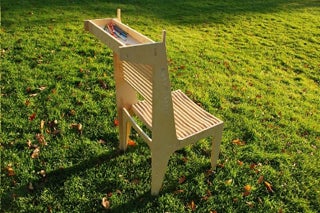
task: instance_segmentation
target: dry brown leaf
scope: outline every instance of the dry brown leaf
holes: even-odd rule
[[[250,201],[247,201],[246,204],[251,208],[255,207],[254,206],[254,203]]]
[[[105,209],[109,209],[110,207],[110,203],[107,198],[108,197],[103,197],[102,200],[101,205],[102,203],[102,205]]]
[[[38,88],[41,92],[42,91],[46,89],[46,87],[44,86],[42,86]]]
[[[208,177],[212,175],[213,173],[214,175],[214,170],[210,169],[205,172],[205,176]]]
[[[25,105],[28,106],[29,106],[31,102],[29,102],[31,101],[27,99],[25,102]]]
[[[28,185],[28,189],[31,191],[35,190],[34,189],[34,187],[31,181]]]
[[[264,178],[265,177],[261,175],[258,180],[258,182],[259,184],[263,182]]]
[[[35,134],[37,135],[35,136],[38,142],[42,145],[47,145],[47,143],[44,137],[44,135],[37,133],[39,134]]]
[[[196,209],[196,205],[193,200],[188,204],[188,207],[193,211],[197,210]]]
[[[181,176],[178,181],[179,184],[181,184],[185,182],[186,181],[186,177],[185,176]]]
[[[35,94],[31,94],[28,96],[33,97],[34,97],[38,95],[37,93],[33,93]]]
[[[15,176],[15,174],[14,170],[11,165],[8,165],[7,168],[8,176]]]
[[[35,119],[36,115],[36,113],[33,113],[33,114],[29,116],[29,120],[31,121]]]
[[[37,173],[39,174],[43,177],[47,176],[46,175],[46,171],[45,170],[41,170]]]
[[[250,195],[250,191],[246,191],[244,192],[243,193],[244,198],[245,197],[249,195]]]
[[[247,184],[249,185],[244,186],[244,189],[243,196],[247,196],[250,195],[252,187],[250,186],[252,185]]]
[[[231,185],[233,181],[233,179],[229,179],[225,181],[226,186],[227,185]]]
[[[243,162],[239,160],[237,162],[239,166],[242,166],[243,164]]]
[[[188,161],[188,158],[186,157],[182,157],[182,161],[185,163],[189,162]]]
[[[256,168],[257,164],[253,163],[250,165],[250,169],[254,170]]]
[[[251,191],[252,188],[251,185],[250,186],[249,184],[245,186],[244,189],[246,191]]]
[[[81,131],[82,129],[82,124],[80,122],[77,127],[78,131]]]
[[[32,157],[34,159],[39,157],[40,153],[40,147],[36,147],[33,151],[31,155],[31,159]]]
[[[136,146],[137,145],[133,140],[129,140],[127,145],[130,146]]]
[[[40,125],[40,126],[41,131],[44,127],[45,121],[43,120],[41,120]]]
[[[136,185],[140,183],[140,180],[138,179],[134,179],[130,182]]]
[[[274,192],[272,188],[272,186],[269,182],[265,181],[264,182],[264,183],[266,187],[269,192]]]
[[[240,140],[241,139],[235,139],[231,142],[235,145],[237,145],[241,146],[245,145],[245,142]]]
[[[106,144],[106,143],[107,142],[102,139],[101,138],[98,142],[98,143],[103,145]]]
[[[119,126],[119,120],[117,119],[114,120],[114,125],[117,126]]]
[[[29,149],[32,147],[32,143],[31,140],[28,139],[27,141],[27,145]]]
[[[177,189],[179,190],[174,191],[174,194],[180,194],[184,192],[185,191],[181,189]]]
[[[81,123],[77,123],[79,124],[71,124],[71,128],[77,129],[81,135],[82,132],[82,129],[83,127]]]
[[[206,195],[201,198],[201,200],[205,200],[205,201],[209,199],[210,196],[211,198],[212,194],[210,190],[207,190]]]

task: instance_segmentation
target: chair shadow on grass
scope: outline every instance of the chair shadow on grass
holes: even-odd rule
[[[123,155],[129,155],[132,153],[136,153],[141,154],[139,148],[130,148],[125,152],[122,151],[114,147],[113,151],[82,161],[80,163],[70,167],[58,169],[47,173],[45,177],[40,177],[36,180],[32,182],[34,189],[30,190],[30,186],[27,184],[6,193],[1,199],[3,209],[12,210],[17,210],[11,203],[13,198],[12,197],[13,193],[18,197],[24,197],[30,195],[35,198],[36,205],[41,200],[37,200],[42,194],[44,190],[49,189],[60,197],[56,199],[62,199],[60,191],[63,190],[63,186],[68,179],[73,176],[78,175],[92,168],[99,166],[103,164],[107,164],[111,161]],[[159,196],[151,196],[151,170],[148,179],[147,177],[144,184],[150,186],[147,189],[137,193],[129,187],[126,192],[127,202],[121,203],[120,205],[112,206],[110,210],[113,212],[125,212],[129,209],[138,211],[144,208],[145,204],[150,203],[155,203],[152,205],[157,205],[157,199],[162,195],[167,193],[171,194],[178,190],[180,185],[176,179],[170,179],[169,171],[167,171],[163,188],[160,192]],[[107,180],[104,182],[95,182],[95,179],[92,179],[93,187],[99,189],[99,193],[107,193],[109,189],[114,192],[115,188],[116,187],[111,185],[117,183],[113,180]],[[206,165],[199,165],[190,175],[186,175],[186,180],[191,180],[198,175],[210,169],[210,164]],[[150,157],[139,165],[134,165],[134,167],[143,167],[144,169],[149,171],[151,168],[151,159]],[[102,198],[98,197],[90,201],[91,205],[100,205],[100,209],[103,210],[101,203]],[[178,151],[178,153],[185,152],[182,150]],[[129,164],[127,168],[122,168],[127,170],[130,166]],[[146,143],[140,146],[147,146]],[[89,206],[87,210],[90,211]]]

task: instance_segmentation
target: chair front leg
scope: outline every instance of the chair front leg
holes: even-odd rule
[[[215,127],[214,132],[213,138],[212,141],[211,160],[211,165],[212,169],[215,169],[217,165],[217,163],[219,156],[220,148],[222,137],[223,128],[223,124],[218,125],[220,126]]]
[[[151,150],[152,165],[151,167],[152,171],[151,178],[152,178],[151,185],[151,194],[154,195],[158,195],[163,183],[164,178],[165,174],[168,164],[171,154],[171,152],[167,152],[167,150],[162,150]]]

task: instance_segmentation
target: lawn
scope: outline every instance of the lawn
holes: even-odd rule
[[[125,1],[43,0],[16,1],[2,0],[1,5],[1,86],[1,118],[0,141],[1,163],[1,212],[98,212],[102,211],[125,212],[320,212],[320,168],[317,161],[320,157],[320,2],[316,0],[211,0],[194,1],[144,0]],[[155,41],[160,41],[162,29],[167,30],[167,50],[172,90],[180,89],[205,109],[223,120],[225,124],[218,167],[213,172],[210,168],[210,139],[205,139],[176,153],[171,157],[163,186],[159,196],[150,196],[150,149],[134,132],[131,137],[134,142],[124,154],[118,150],[118,133],[116,121],[115,90],[111,50],[83,29],[83,20],[116,16],[116,8],[122,8],[122,21]]]

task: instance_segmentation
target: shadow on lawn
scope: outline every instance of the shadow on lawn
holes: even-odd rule
[[[163,20],[173,24],[181,25],[190,24],[194,25],[206,23],[222,23],[229,22],[236,19],[240,15],[248,13],[270,13],[285,10],[291,10],[312,7],[320,7],[319,1],[313,0],[307,0],[303,1],[299,0],[248,0],[244,1],[238,0],[229,0],[231,1],[219,0],[214,1],[208,0],[199,1],[187,0],[178,0],[174,1],[168,0],[157,1],[153,0],[139,0],[131,1],[117,0],[107,1],[102,0],[90,1],[81,0],[75,1],[56,0],[58,1],[47,0],[39,1],[34,0],[28,1],[19,1],[13,4],[8,0],[2,1],[2,9],[3,13],[2,24],[5,28],[13,25],[18,26],[15,19],[10,17],[9,13],[15,13],[15,16],[21,16],[21,20],[19,20],[19,25],[23,26],[38,25],[44,25],[61,23],[67,24],[71,22],[81,22],[86,19],[90,19],[108,17],[115,17],[116,8],[122,8],[124,20],[127,20],[126,17],[137,17],[136,21],[153,18]],[[135,22],[135,18],[132,19],[131,22]]]
[[[16,210],[15,206],[12,203],[13,195],[16,197],[23,197],[30,196],[34,197],[33,204],[36,205],[41,205],[39,200],[37,198],[41,197],[44,190],[49,189],[54,192],[59,197],[64,194],[62,185],[63,186],[68,179],[75,175],[80,175],[87,170],[105,164],[122,155],[127,154],[131,154],[129,153],[138,151],[134,149],[127,150],[126,153],[117,149],[117,150],[91,158],[91,159],[81,161],[80,163],[70,167],[58,169],[47,173],[46,176],[32,182],[34,189],[30,191],[30,186],[27,184],[6,193],[1,199],[2,208],[8,210]],[[180,187],[176,180],[170,180],[167,170],[166,181],[164,187],[160,192],[159,196],[151,196],[151,191],[149,190],[141,194],[137,194],[129,190],[127,196],[130,196],[127,202],[125,202],[120,205],[112,207],[111,211],[118,212],[127,212],[128,209],[138,211],[144,208],[145,205],[151,202],[156,206],[158,202],[157,200],[162,194],[173,193]],[[197,167],[192,174],[186,176],[186,180],[191,180],[198,175],[210,169],[210,164]],[[110,185],[115,181],[107,182],[98,182],[93,184],[95,188],[99,189],[105,192],[106,185]],[[90,201],[90,205],[100,204],[101,200],[94,199]],[[88,212],[92,210],[90,206],[85,206],[83,210],[84,212]],[[144,167],[151,166],[148,159],[145,163]],[[151,186],[151,182],[148,182],[147,185]],[[115,186],[112,185],[108,187],[114,188]],[[101,205],[100,207],[101,211],[103,208]],[[209,178],[213,178],[211,174]],[[128,169],[127,167],[122,169]]]

